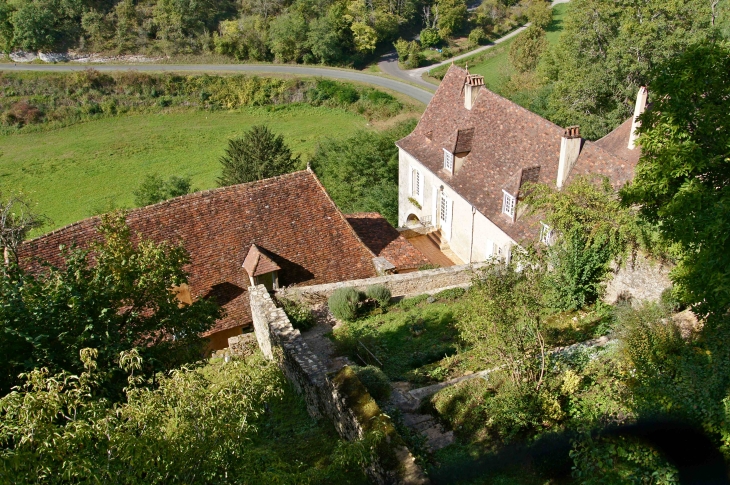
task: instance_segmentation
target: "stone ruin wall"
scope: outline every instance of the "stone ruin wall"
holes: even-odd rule
[[[659,301],[663,291],[672,286],[669,276],[672,266],[667,263],[663,263],[648,259],[642,254],[638,254],[634,261],[629,261],[619,269],[613,268],[613,276],[607,284],[603,299],[607,304],[613,304],[621,300],[627,300],[636,302],[643,301]]]
[[[309,304],[324,303],[333,292],[339,288],[352,287],[363,292],[367,287],[378,284],[386,286],[394,297],[421,295],[453,287],[465,287],[470,286],[476,270],[487,265],[483,263],[476,263],[414,272],[402,274],[380,276],[371,278],[302,287],[289,287],[277,291],[277,297],[301,301]]]
[[[342,393],[342,387],[338,385],[327,375],[325,367],[318,358],[309,348],[298,330],[294,329],[283,310],[276,307],[268,292],[263,285],[249,288],[251,311],[256,338],[260,348],[265,357],[278,363],[287,378],[299,393],[304,396],[309,414],[315,418],[328,418],[333,422],[340,436],[351,441],[362,439],[368,429],[351,406],[351,397]],[[429,482],[423,473],[415,464],[415,460],[405,446],[398,446],[394,451],[400,462],[399,471],[389,470],[377,462],[367,470],[369,477],[379,484],[401,483],[414,484],[424,484]],[[234,352],[243,336],[229,338],[229,348]],[[403,476],[403,469],[411,471]],[[366,399],[371,399],[365,392]],[[355,385],[363,386],[359,382]]]

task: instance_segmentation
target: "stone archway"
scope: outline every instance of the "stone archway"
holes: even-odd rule
[[[419,226],[421,225],[421,222],[417,215],[416,215],[412,213],[407,216],[406,223],[406,227],[410,227]]]

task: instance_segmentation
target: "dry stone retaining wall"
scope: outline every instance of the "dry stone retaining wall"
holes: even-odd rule
[[[638,254],[634,262],[630,261],[614,272],[613,276],[607,284],[603,299],[606,303],[613,304],[620,300],[649,301],[658,301],[663,291],[672,286],[669,276],[671,265],[648,259],[643,254]]]
[[[339,288],[352,287],[363,292],[367,287],[378,284],[386,286],[390,289],[393,296],[410,296],[419,295],[451,287],[471,285],[475,270],[485,266],[484,262],[470,265],[462,265],[400,274],[380,276],[371,278],[308,286],[283,288],[276,293],[278,297],[303,301],[307,303],[320,303],[326,301],[333,292]]]
[[[429,483],[422,471],[415,464],[415,460],[398,435],[388,417],[384,415],[351,370],[346,367],[333,377],[328,376],[325,367],[308,346],[298,330],[294,329],[283,310],[276,307],[265,286],[249,287],[250,303],[255,335],[262,353],[269,359],[276,360],[287,378],[304,397],[309,414],[316,418],[325,417],[331,419],[340,435],[350,441],[362,439],[369,430],[377,429],[383,432],[391,453],[397,462],[396,466],[385,465],[388,461],[383,453],[367,471],[370,478],[379,484],[402,483],[415,485]],[[229,339],[231,351],[237,346],[239,337]]]

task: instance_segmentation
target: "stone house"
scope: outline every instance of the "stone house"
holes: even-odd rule
[[[645,110],[647,95],[645,87],[639,91],[634,116],[600,140],[593,142],[582,139],[577,126],[564,129],[485,88],[483,78],[452,64],[413,132],[396,143],[399,149],[399,226],[425,232],[443,250],[448,249],[457,262],[477,262],[493,257],[509,259],[512,247],[526,240],[549,239],[551,230],[534,217],[527,217],[521,199],[523,185],[527,182],[542,182],[560,188],[579,175],[596,174],[606,176],[616,188],[632,178],[641,151],[635,144],[636,117]]]
[[[378,272],[396,272],[410,269],[421,262],[423,256],[392,227],[390,233],[370,241],[374,249],[370,249],[335,205],[313,172],[305,170],[256,182],[198,192],[130,211],[126,218],[131,230],[157,242],[182,243],[189,253],[192,260],[186,269],[189,275],[188,288],[177,288],[179,300],[188,303],[199,297],[215,298],[225,311],[225,315],[207,334],[212,351],[227,347],[228,338],[240,334],[252,325],[248,291],[250,285],[263,284],[271,290],[286,286],[322,284],[377,276]],[[33,269],[35,257],[59,265],[61,261],[59,245],[87,247],[91,241],[100,239],[95,229],[101,219],[92,217],[26,242],[20,247],[19,254],[23,266]],[[372,220],[379,220],[373,215],[367,215]],[[380,218],[380,225],[388,222]]]

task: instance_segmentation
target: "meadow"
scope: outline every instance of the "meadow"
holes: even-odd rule
[[[193,188],[200,190],[216,187],[219,173],[219,159],[226,147],[228,139],[239,135],[255,124],[267,124],[274,132],[282,134],[293,152],[307,158],[323,138],[346,136],[369,126],[364,116],[340,108],[316,107],[304,104],[243,108],[231,111],[193,111],[132,114],[98,119],[58,129],[16,134],[0,135],[0,191],[22,191],[37,203],[37,211],[52,220],[41,233],[114,208],[133,208],[133,192],[147,175],[156,173],[165,178],[175,175],[192,177]]]

